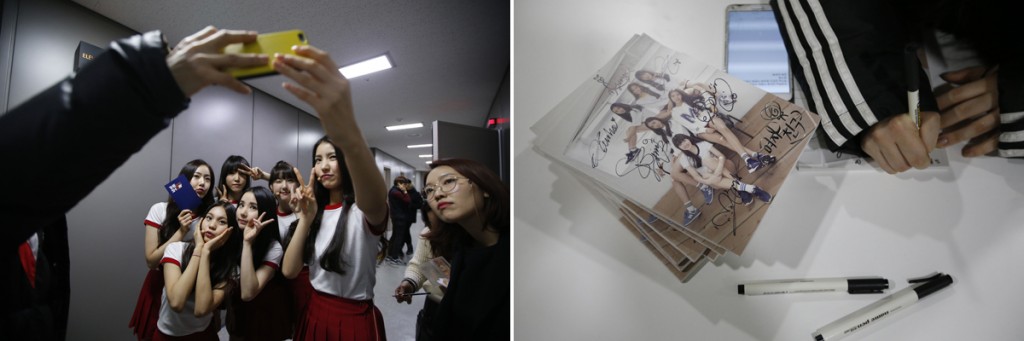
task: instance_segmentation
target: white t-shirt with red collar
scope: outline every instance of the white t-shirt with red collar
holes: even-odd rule
[[[347,222],[342,252],[343,258],[348,265],[345,269],[345,275],[323,269],[320,265],[320,257],[326,250],[334,236],[342,211],[342,204],[325,206],[320,229],[315,238],[314,253],[309,263],[309,276],[312,287],[317,291],[344,298],[355,300],[370,300],[374,297],[373,289],[375,284],[376,256],[379,250],[379,234],[375,234],[370,230],[370,226],[361,210],[356,205],[351,208]]]
[[[280,211],[276,211],[278,226],[279,228],[280,240],[285,240],[288,235],[289,229],[292,223],[298,219],[297,215],[293,212],[288,214],[286,214]]]
[[[151,207],[144,222],[145,225],[159,230],[164,222],[166,217],[166,212],[167,202],[160,202],[151,206]],[[200,219],[194,219],[190,226],[191,229],[196,228]],[[184,240],[192,240],[191,232],[184,237]],[[199,214],[194,212],[192,213]]]
[[[181,312],[174,311],[170,306],[165,288],[162,294],[159,318],[157,324],[160,331],[166,335],[175,336],[184,336],[203,331],[208,327],[211,322],[213,315],[212,313],[202,316],[196,317],[194,313],[195,307],[195,297],[194,290],[189,295]],[[189,243],[183,242],[175,242],[167,245],[161,262],[161,267],[166,263],[170,263],[181,266],[183,254],[185,247]],[[212,284],[216,287],[216,282]]]

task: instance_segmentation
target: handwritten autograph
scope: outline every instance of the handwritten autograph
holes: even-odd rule
[[[618,122],[612,119],[612,124],[599,130],[597,136],[590,146],[591,160],[591,164],[593,168],[597,168],[600,161],[604,159],[608,151],[608,149],[613,137],[619,128]]]

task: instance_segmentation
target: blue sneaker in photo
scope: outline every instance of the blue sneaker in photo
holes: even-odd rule
[[[699,185],[698,183],[698,188],[701,192],[702,193],[705,200],[705,205],[711,204],[713,200],[714,196],[714,190],[712,187],[702,183],[700,183]]]
[[[737,191],[738,194],[740,198],[743,205],[750,205],[753,201],[754,199],[752,194],[744,191]]]
[[[754,173],[761,165],[761,164],[758,160],[753,157],[748,157],[745,161],[749,173]]]
[[[772,201],[772,195],[765,191],[759,188],[755,187],[753,191],[753,195],[757,197],[760,200],[767,203]]]
[[[757,153],[756,157],[761,164],[762,165],[767,167],[768,166],[773,164],[777,161],[776,157],[773,156],[769,154],[763,154]]]
[[[633,160],[639,155],[640,151],[639,149],[633,149],[626,154],[626,163],[630,163]]]
[[[683,223],[684,227],[687,226],[693,222],[700,215],[701,211],[696,209],[691,210],[687,209],[684,213],[684,221]]]

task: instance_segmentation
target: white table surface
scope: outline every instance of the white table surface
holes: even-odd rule
[[[814,294],[762,296],[737,296],[735,285],[749,280],[877,275],[892,279],[895,291],[907,286],[906,279],[940,271],[953,275],[956,284],[879,323],[854,334],[849,340],[1019,340],[1024,338],[1024,213],[1024,161],[988,157],[968,160],[959,156],[959,148],[951,149],[949,170],[894,176],[872,171],[810,173],[794,171],[784,184],[743,255],[726,255],[707,265],[688,283],[681,283],[617,221],[618,213],[611,211],[565,169],[532,150],[534,135],[528,128],[604,64],[633,34],[646,32],[661,43],[712,65],[723,65],[726,1],[647,1],[519,0],[514,3],[514,257],[514,327],[517,340],[811,340],[812,331],[884,296],[876,295]]]

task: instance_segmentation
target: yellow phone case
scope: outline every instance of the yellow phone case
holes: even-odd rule
[[[251,68],[230,70],[231,75],[239,79],[244,79],[276,74],[272,67],[273,61],[273,56],[275,53],[288,54],[295,54],[290,48],[295,45],[308,45],[306,37],[302,30],[290,30],[263,34],[260,34],[256,42],[243,44],[239,43],[229,45],[224,48],[224,53],[260,53],[268,55],[270,59],[267,65]]]

